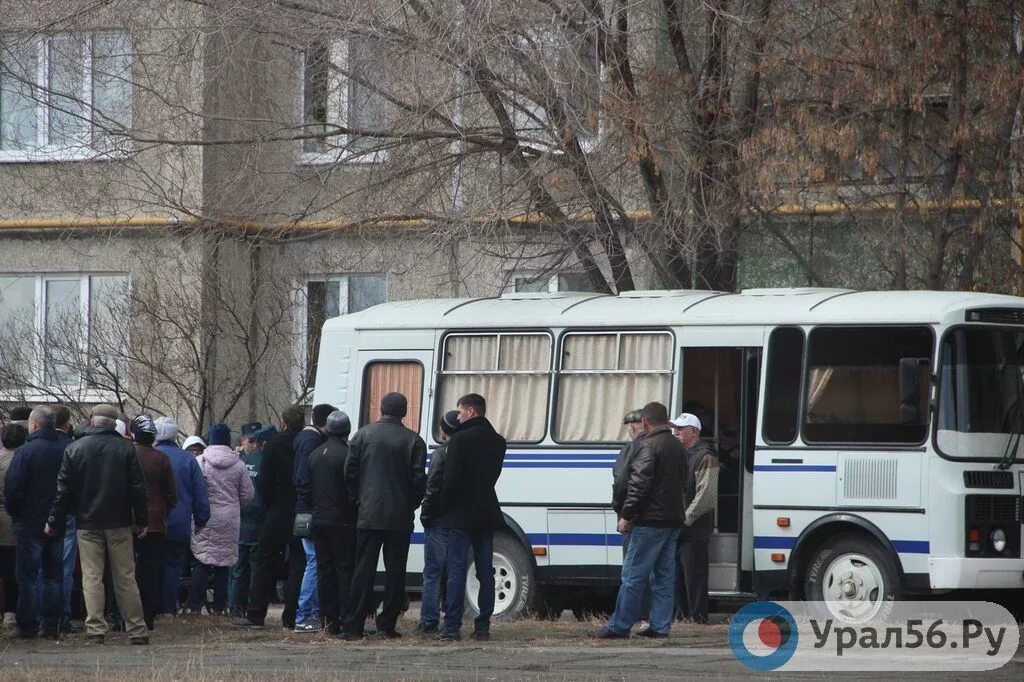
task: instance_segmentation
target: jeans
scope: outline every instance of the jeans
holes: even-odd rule
[[[476,632],[488,633],[490,625],[490,618],[494,611],[495,595],[495,582],[493,564],[493,530],[482,530],[450,529],[448,537],[447,565],[448,573],[444,625],[443,632],[452,634],[460,632],[464,607],[469,551],[472,547],[476,576],[480,584],[478,597],[479,615],[475,618],[474,628]]]
[[[385,590],[383,608],[376,621],[378,632],[394,632],[399,614],[404,606],[405,598],[407,561],[411,535],[410,531],[397,531],[358,529],[357,534],[356,562],[344,626],[345,634],[363,635],[365,619],[373,597],[378,559],[383,551],[385,571]]]
[[[356,529],[352,526],[331,525],[331,526],[313,526],[313,537],[316,547],[316,555],[320,612],[330,634],[338,634],[345,616],[354,569],[356,546]]]
[[[255,543],[239,543],[239,559],[231,571],[229,581],[229,593],[228,608],[231,615],[243,616],[247,608],[251,577],[254,569],[255,559]]]
[[[39,632],[41,619],[43,632],[47,634],[58,634],[62,614],[63,550],[63,537],[51,538],[44,535],[40,523],[16,523],[14,527],[17,540],[16,563],[17,582],[24,587],[19,591],[16,612],[17,627],[20,633],[34,636]],[[42,591],[33,590],[41,571],[42,577]]]
[[[638,620],[648,620],[651,606],[651,588],[649,582],[644,588]],[[629,547],[631,532],[622,533],[622,544],[623,560],[625,560]]]
[[[216,566],[204,564],[197,559],[193,562],[192,581],[189,602],[190,611],[198,613],[206,602],[206,593],[211,575],[213,580],[213,603],[207,607],[213,613],[224,613],[226,606],[228,581],[230,566]]]
[[[296,623],[317,622],[320,618],[317,588],[317,565],[315,544],[312,538],[302,538],[301,543],[306,559],[305,568],[302,579],[296,618]]]
[[[178,597],[180,585],[186,555],[190,545],[188,538],[180,540],[165,538],[164,560],[162,580],[163,584],[163,613],[176,615],[178,610]]]
[[[63,622],[68,623],[71,618],[71,605],[74,577],[74,572],[78,553],[76,517],[68,514],[63,544]]]
[[[109,561],[111,581],[118,608],[123,617],[126,631],[130,637],[142,637],[148,634],[135,576],[132,527],[102,530],[77,530],[83,577],[83,590],[87,612],[86,623],[87,635],[105,635],[109,628],[107,621],[104,616],[105,592],[103,581],[104,569]]]
[[[606,626],[607,630],[625,636],[639,618],[645,585],[650,584],[651,590],[650,628],[656,633],[669,634],[673,612],[676,564],[675,557],[679,528],[668,528],[637,526],[632,529],[629,547],[622,569],[622,582],[618,594],[614,613]]]
[[[153,631],[156,614],[161,610],[162,599],[161,572],[164,562],[165,534],[149,532],[143,539],[136,538],[134,542],[135,560],[135,574],[143,609],[144,620],[148,629]]]
[[[441,580],[444,572],[448,547],[449,530],[444,528],[425,528],[424,549],[423,588],[420,620],[423,625],[435,627],[439,625],[440,619],[440,592]]]

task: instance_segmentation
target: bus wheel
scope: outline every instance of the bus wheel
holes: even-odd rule
[[[847,533],[826,540],[814,551],[807,566],[804,582],[805,600],[823,602],[830,616],[848,622],[863,622],[878,616],[885,616],[893,603],[900,598],[901,589],[898,570],[891,555],[873,541],[861,535]]]
[[[495,599],[494,618],[511,619],[526,617],[528,613],[540,610],[543,605],[542,595],[536,582],[533,562],[520,542],[515,538],[505,533],[496,533],[494,537],[493,563],[495,575]],[[471,564],[468,570],[466,592],[468,605],[474,613],[479,613],[478,597],[480,584],[476,577],[475,565]]]

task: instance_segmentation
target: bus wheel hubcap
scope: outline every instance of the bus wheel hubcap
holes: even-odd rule
[[[833,614],[845,620],[860,621],[869,619],[877,613],[884,600],[885,591],[884,581],[880,569],[874,561],[862,554],[843,554],[834,559],[825,571],[823,583],[823,596]]]

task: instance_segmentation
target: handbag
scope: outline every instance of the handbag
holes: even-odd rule
[[[293,536],[300,538],[309,538],[311,534],[312,517],[311,513],[297,513],[293,525]]]

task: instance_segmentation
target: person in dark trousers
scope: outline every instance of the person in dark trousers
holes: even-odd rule
[[[295,631],[301,633],[312,633],[320,630],[316,551],[312,537],[303,537],[301,542],[306,559],[305,569],[301,585],[296,621]],[[293,482],[297,491],[309,485],[309,458],[312,452],[324,444],[326,437],[324,429],[327,416],[338,409],[329,404],[318,404],[312,408],[311,425],[307,425],[296,438],[294,444],[295,457]],[[296,514],[312,513],[311,504],[300,495],[296,501]]]
[[[472,393],[461,397],[456,405],[460,424],[448,441],[444,464],[441,497],[442,515],[437,526],[448,529],[447,584],[444,623],[439,640],[459,640],[464,606],[469,549],[472,549],[476,575],[479,582],[478,604],[480,613],[475,619],[472,639],[490,640],[490,618],[494,611],[495,589],[493,562],[493,531],[506,527],[495,490],[496,483],[501,473],[507,444],[486,418],[486,401],[481,395]]]
[[[83,575],[83,588],[87,613],[86,625],[88,641],[102,644],[109,626],[104,617],[105,596],[103,582],[104,568],[109,564],[112,584],[131,644],[149,645],[149,638],[136,582],[132,538],[133,532],[140,538],[145,536],[148,523],[146,483],[134,445],[117,434],[115,427],[119,412],[111,406],[99,404],[91,409],[91,426],[84,431],[86,435],[66,448],[58,477],[57,492],[44,531],[47,536],[63,538],[63,521],[71,509],[76,509],[78,541]]]
[[[130,421],[130,431],[135,442],[136,452],[146,480],[147,515],[148,519],[146,535],[134,541],[136,579],[143,608],[144,619],[148,630],[153,631],[156,614],[160,612],[162,605],[162,591],[161,578],[164,561],[164,547],[169,511],[177,504],[177,496],[174,472],[169,459],[166,455],[153,447],[156,435],[155,423],[149,415],[141,414]]]
[[[28,441],[17,449],[5,476],[5,506],[12,519],[17,540],[16,575],[20,586],[16,614],[18,637],[34,638],[40,635],[52,639],[58,639],[63,611],[62,602],[64,517],[54,528],[56,535],[48,536],[43,533],[50,507],[56,495],[58,475],[65,447],[58,438],[52,409],[40,405],[32,410],[28,418]],[[39,572],[43,575],[41,596],[35,588]]]
[[[177,445],[179,430],[177,422],[171,417],[161,417],[155,420],[156,432],[156,448],[167,456],[174,472],[178,502],[168,514],[162,579],[163,593],[162,612],[175,616],[178,611],[178,598],[182,572],[190,545],[191,534],[200,530],[209,522],[211,512],[206,484],[201,470],[193,455]]]
[[[312,511],[312,536],[316,546],[317,584],[321,617],[329,634],[336,635],[340,634],[349,596],[355,560],[357,511],[354,501],[349,497],[344,476],[345,465],[348,457],[348,439],[351,428],[350,418],[343,411],[334,411],[325,420],[326,443],[310,455],[308,482],[300,489],[299,497],[306,499]]]
[[[263,428],[261,422],[252,422],[241,425],[241,459],[246,468],[254,489],[255,497],[241,509],[239,540],[239,559],[231,571],[229,586],[229,614],[235,617],[244,617],[247,606],[255,549],[264,517],[259,491],[259,475],[262,459],[262,448],[269,435],[278,433],[274,427]]]
[[[362,427],[351,440],[345,468],[345,477],[350,496],[358,502],[357,541],[356,563],[344,627],[344,639],[353,640],[363,637],[365,620],[373,595],[377,564],[382,550],[385,569],[385,592],[382,612],[377,618],[377,633],[384,638],[397,638],[401,636],[394,628],[404,603],[407,560],[415,511],[423,499],[426,478],[425,471],[426,447],[423,439],[402,424],[408,408],[406,396],[392,391],[382,398],[380,408],[382,416],[376,423]]]
[[[709,577],[709,544],[713,529],[713,512],[717,501],[719,461],[710,445],[701,438],[701,422],[694,414],[684,413],[670,422],[676,431],[676,437],[685,448],[688,471],[684,492],[684,524],[681,530],[677,547],[679,575],[677,581],[677,591],[678,611],[685,621],[706,625],[709,621],[708,581]]]
[[[627,489],[618,524],[619,532],[632,531],[629,548],[622,569],[622,580],[613,615],[597,636],[603,639],[627,638],[639,616],[644,585],[651,584],[652,600],[649,627],[637,634],[655,638],[667,637],[671,628],[676,567],[676,541],[684,521],[683,492],[687,472],[685,450],[671,432],[666,407],[660,403],[648,403],[642,410],[643,425],[646,435],[641,442],[628,471]]]
[[[63,591],[62,595],[63,613],[61,627],[61,633],[66,634],[81,631],[81,628],[73,628],[70,621],[71,617],[71,602],[74,580],[75,568],[78,556],[77,539],[77,527],[74,514],[69,514],[66,520],[63,547]],[[58,404],[52,406],[59,443],[65,450],[73,441],[73,429],[71,421],[72,415],[70,410],[66,405]]]
[[[6,510],[3,486],[7,471],[14,456],[14,451],[26,442],[28,435],[27,429],[21,425],[9,423],[3,426],[0,451],[0,579],[3,591],[3,624],[5,628],[16,626],[16,615],[14,611],[17,605],[18,589],[16,577],[16,538],[12,519]]]
[[[305,568],[305,555],[298,538],[293,537],[296,501],[296,491],[293,483],[294,463],[294,441],[304,426],[305,416],[301,407],[291,406],[282,411],[281,423],[282,431],[265,444],[259,480],[259,492],[264,508],[265,516],[256,550],[246,617],[233,621],[234,627],[256,629],[264,626],[275,569],[288,551],[288,574],[285,586],[285,600],[281,626],[289,630],[294,629],[300,585]]]
[[[421,523],[424,528],[424,555],[423,586],[420,621],[417,627],[417,635],[438,634],[440,623],[441,582],[444,574],[448,545],[448,529],[437,526],[441,512],[441,494],[444,464],[447,448],[447,441],[458,426],[458,411],[452,410],[443,415],[439,425],[442,443],[431,455],[427,477],[426,490],[421,508]]]

